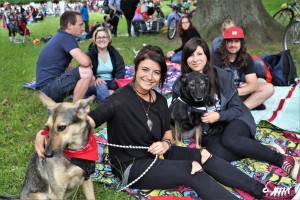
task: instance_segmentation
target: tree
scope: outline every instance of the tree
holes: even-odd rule
[[[244,31],[247,43],[254,44],[264,44],[268,43],[281,42],[283,37],[284,27],[281,25],[269,15],[262,4],[261,0],[200,0],[197,6],[197,10],[195,15],[192,20],[194,25],[199,31],[201,35],[206,41],[210,41],[214,38],[221,34],[220,29],[222,23],[224,19],[229,18],[234,20],[237,25],[244,29]]]

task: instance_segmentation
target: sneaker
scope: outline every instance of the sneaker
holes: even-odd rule
[[[252,109],[253,110],[265,110],[266,108],[267,107],[263,104],[260,104],[260,105]]]
[[[296,184],[295,186],[289,187],[275,186],[272,182],[268,182],[263,190],[263,193],[265,193],[265,197],[264,195],[263,200],[299,200],[300,198],[300,184]]]
[[[285,154],[285,152],[279,145],[275,144],[271,144],[261,143],[272,150],[282,154]]]
[[[299,162],[293,157],[291,156],[286,156],[284,160],[283,164],[281,168],[293,179],[298,181],[297,179],[298,179],[299,170],[300,166]]]

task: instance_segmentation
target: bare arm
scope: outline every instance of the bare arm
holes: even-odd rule
[[[96,126],[94,120],[89,116],[88,115],[88,120],[92,128],[96,128],[94,127]]]
[[[250,73],[252,74],[249,74],[245,76],[246,82],[247,84],[245,86],[238,88],[238,92],[239,96],[243,96],[254,92],[258,89],[258,86],[257,77],[255,73]]]
[[[80,66],[87,68],[87,67],[91,67],[92,65],[91,59],[84,53],[78,48],[77,48],[70,50],[70,53],[72,56],[77,62]]]

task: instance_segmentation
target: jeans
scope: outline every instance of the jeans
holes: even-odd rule
[[[107,98],[109,95],[109,88],[112,82],[113,81],[106,81],[105,80],[106,84],[97,85],[96,88],[96,97],[95,101],[98,103],[103,100]]]
[[[97,85],[96,88],[96,97],[95,101],[98,103],[103,100],[109,96],[108,88],[106,84],[100,84],[102,85]]]
[[[77,84],[77,83],[80,79],[79,68],[75,68],[71,70],[70,70],[58,77],[54,80],[50,82],[46,85],[41,87],[42,88],[36,88],[42,91],[53,100],[56,102],[62,102],[64,99],[66,97],[73,94],[73,91]]]
[[[181,63],[182,51],[180,51],[176,53],[172,56],[171,61],[173,63]]]

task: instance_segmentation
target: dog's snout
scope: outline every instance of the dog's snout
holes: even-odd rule
[[[202,97],[196,97],[195,100],[197,102],[203,101],[205,99]]]
[[[54,154],[54,152],[50,149],[46,149],[45,154],[44,152],[45,157],[50,158],[52,158]]]

